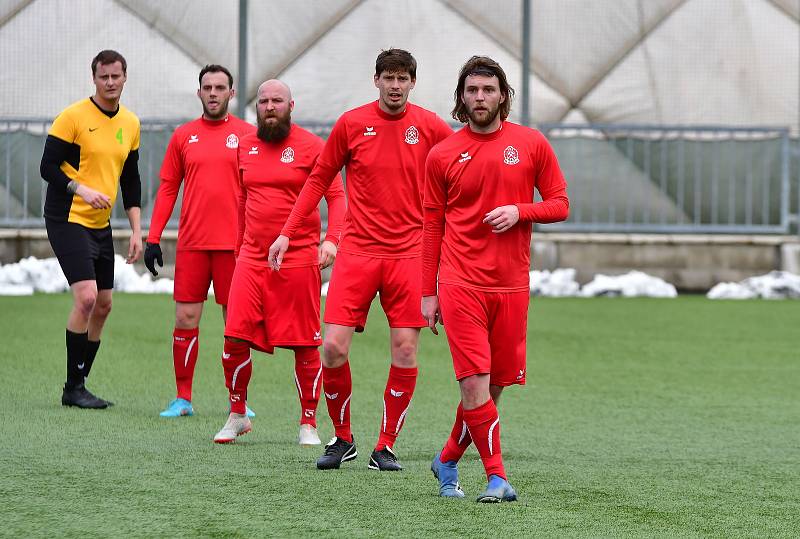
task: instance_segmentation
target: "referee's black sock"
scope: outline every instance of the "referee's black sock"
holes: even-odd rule
[[[100,346],[101,341],[97,341],[87,340],[87,348],[85,364],[82,370],[84,379],[88,378],[91,369]]]
[[[84,385],[84,370],[86,366],[86,362],[88,347],[88,332],[82,333],[74,333],[67,329],[66,334],[67,362],[67,373],[66,388],[70,389]]]

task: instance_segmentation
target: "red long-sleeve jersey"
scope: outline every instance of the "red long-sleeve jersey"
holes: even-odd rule
[[[425,159],[430,149],[437,143],[452,134],[452,130],[436,114],[408,102],[403,113],[392,115],[383,112],[375,101],[344,113],[335,124],[316,165],[281,233],[293,240],[303,221],[315,208],[338,172],[345,166],[348,206],[340,246],[340,251],[380,258],[403,258],[421,255],[422,201]]]
[[[241,175],[242,191],[240,209],[240,245],[238,259],[264,266],[268,265],[268,249],[278,236],[317,160],[324,144],[323,139],[296,125],[292,125],[289,135],[281,141],[269,143],[262,141],[253,133],[242,138],[239,148],[239,167]],[[295,232],[291,244],[284,257],[282,266],[287,268],[314,265],[318,263],[321,222],[318,207],[312,213]],[[338,244],[345,209],[345,200],[341,176],[336,174],[326,192],[325,197],[328,207],[328,227],[326,240]]]
[[[239,180],[237,164],[237,150],[242,136],[255,131],[254,126],[229,114],[225,120],[211,121],[201,117],[178,127],[170,139],[160,172],[161,181],[153,210],[147,243],[159,243],[163,230],[173,211],[180,188],[183,182],[183,195],[180,213],[177,249],[191,250],[234,250],[236,238],[236,219],[239,194]]]
[[[423,295],[436,295],[437,270],[439,282],[489,291],[521,291],[529,288],[530,248],[532,222],[547,223],[565,220],[568,216],[569,203],[564,179],[554,152],[544,136],[538,131],[505,121],[500,129],[490,134],[475,133],[467,126],[433,148],[427,158],[425,192],[425,227],[423,245]],[[517,205],[520,216],[519,222],[505,232],[493,233],[491,225],[483,223],[486,214],[499,206]],[[534,189],[539,190],[542,202],[533,203]]]

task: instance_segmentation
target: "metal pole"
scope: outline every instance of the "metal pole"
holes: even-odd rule
[[[522,101],[521,124],[527,126],[530,124],[530,107],[529,98],[530,58],[531,38],[530,19],[531,11],[530,0],[522,0]]]
[[[245,119],[247,101],[247,26],[248,12],[248,0],[239,0],[239,35],[238,64],[237,113],[240,118]]]

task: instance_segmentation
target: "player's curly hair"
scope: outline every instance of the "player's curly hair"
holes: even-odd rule
[[[91,65],[92,71],[92,75],[95,76],[97,72],[96,69],[98,64],[103,65],[112,64],[116,62],[120,62],[122,67],[123,74],[126,74],[127,70],[127,63],[124,57],[118,52],[114,50],[101,50],[93,59]]]
[[[406,50],[394,48],[386,50],[382,50],[376,59],[375,70],[375,76],[380,77],[383,72],[393,73],[400,72],[406,72],[410,75],[411,79],[416,79],[416,72],[417,64],[415,58]]]
[[[504,102],[500,104],[499,110],[499,114],[502,120],[506,120],[510,113],[512,100],[514,95],[514,90],[509,84],[505,72],[497,62],[486,56],[476,56],[471,57],[462,67],[459,76],[457,87],[454,93],[455,105],[451,113],[453,118],[463,123],[467,123],[469,118],[468,112],[465,104],[462,98],[465,86],[466,77],[472,75],[497,76],[501,93],[505,98]]]

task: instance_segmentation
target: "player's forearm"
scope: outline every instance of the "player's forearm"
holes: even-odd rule
[[[237,237],[235,247],[235,252],[237,256],[240,251],[244,236],[245,229],[246,209],[246,205],[247,195],[244,186],[241,186],[238,203],[237,220]]]
[[[134,235],[141,235],[141,208],[137,206],[133,206],[125,209],[129,222],[131,230]]]
[[[521,203],[515,204],[519,210],[520,221],[524,222],[543,223],[553,223],[563,221],[567,219],[569,215],[569,201],[565,193],[562,195],[558,195],[536,203]]]
[[[328,209],[328,223],[325,240],[333,243],[338,246],[343,226],[344,218],[346,211],[346,203],[341,180],[338,176],[329,189],[325,196]]]
[[[70,144],[49,134],[46,140],[40,165],[40,173],[42,178],[50,184],[67,191],[71,180],[60,168],[62,163],[68,160]]]
[[[444,230],[445,221],[444,216],[444,208],[425,208],[424,212],[423,238],[422,251],[422,296],[431,296],[437,294],[437,278],[441,253],[441,248]]]
[[[318,206],[324,195],[331,185],[339,170],[322,167],[318,162],[302,189],[286,223],[281,231],[281,234],[291,239],[303,222]]]
[[[152,213],[147,243],[159,243],[164,230],[174,210],[181,183],[162,178],[156,196]]]

